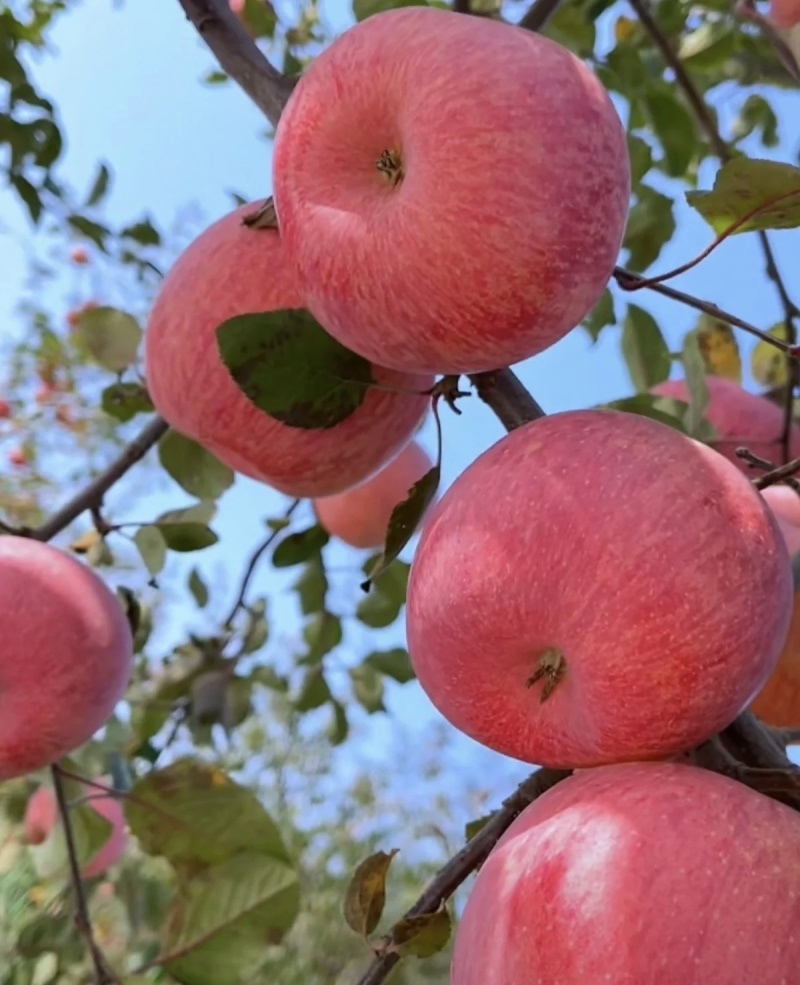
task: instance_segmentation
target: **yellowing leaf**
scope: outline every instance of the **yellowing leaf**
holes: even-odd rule
[[[85,554],[101,540],[101,536],[97,530],[90,530],[73,541],[70,546],[70,549],[77,554]]]
[[[449,940],[451,929],[451,920],[446,907],[433,913],[417,915],[405,918],[396,924],[392,931],[392,949],[403,955],[413,955],[420,958],[429,957],[443,949]]]
[[[346,893],[343,910],[345,919],[349,927],[361,936],[365,938],[375,930],[381,918],[386,898],[386,883],[389,867],[398,850],[394,849],[390,853],[377,852],[360,863],[352,877]]]
[[[770,388],[784,386],[788,381],[787,355],[776,347],[765,341],[759,341],[753,351],[751,358],[751,368],[754,379],[762,386]],[[787,338],[785,323],[780,323],[768,331],[768,335],[785,342]]]
[[[742,363],[737,341],[731,327],[718,319],[703,314],[699,321],[697,329],[697,339],[701,354],[707,370],[710,374],[741,382],[742,376]]]
[[[723,166],[717,174],[712,191],[693,191],[685,193],[688,203],[700,213],[718,235],[724,233],[737,222],[742,222],[734,231],[740,233],[756,230],[779,229],[791,229],[800,226],[800,169],[788,164],[767,160],[736,158]]]

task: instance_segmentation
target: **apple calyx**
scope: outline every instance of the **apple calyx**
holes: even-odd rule
[[[404,172],[401,155],[398,151],[391,149],[385,149],[376,162],[376,166],[379,171],[384,174],[391,185],[395,187],[403,180]]]
[[[526,680],[526,687],[530,688],[540,680],[544,678],[544,683],[540,695],[540,703],[544,703],[551,695],[555,688],[566,672],[567,668],[567,662],[562,652],[556,648],[547,648],[539,658],[537,670]]]

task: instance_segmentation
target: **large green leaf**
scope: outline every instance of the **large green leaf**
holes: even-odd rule
[[[800,226],[800,169],[791,165],[769,160],[737,158],[722,166],[717,174],[712,191],[693,191],[685,194],[690,205],[698,211],[718,235],[724,233],[737,223],[736,233],[758,230],[779,229],[791,229]]]
[[[669,377],[672,362],[668,346],[657,323],[651,314],[638,306],[630,304],[623,327],[622,340],[622,351],[634,385],[638,391],[646,391]]]
[[[174,430],[169,430],[161,440],[158,447],[159,460],[167,473],[189,494],[203,500],[215,500],[234,483],[234,472],[215,456],[196,442]]]
[[[235,985],[253,980],[264,958],[264,948],[279,943],[299,915],[300,891],[297,875],[292,867],[276,858],[245,851],[182,884],[167,916],[162,936],[162,956],[159,962],[164,964],[172,977],[185,985]]]
[[[154,855],[163,855],[175,864],[214,865],[225,861],[240,851],[255,852],[289,863],[290,859],[276,825],[252,792],[236,783],[220,769],[189,759],[184,759],[145,777],[134,786],[125,805],[126,819],[145,851]]]

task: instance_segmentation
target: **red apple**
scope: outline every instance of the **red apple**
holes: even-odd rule
[[[0,780],[21,776],[49,765],[84,744],[107,721],[126,689],[132,662],[132,641],[130,628],[118,600],[95,573],[74,558],[53,547],[26,537],[4,536],[0,538],[0,610],[3,614],[3,631],[0,635]]]
[[[92,878],[100,875],[123,857],[127,842],[124,813],[120,800],[89,786],[85,787],[88,802],[95,811],[111,823],[112,829],[106,841],[83,868],[82,875],[86,878]],[[26,838],[29,844],[39,844],[46,840],[59,821],[55,793],[48,787],[39,787],[28,804],[24,822]]]
[[[709,402],[705,415],[717,431],[720,439],[709,443],[751,478],[758,474],[742,459],[736,456],[736,448],[744,446],[755,455],[776,464],[780,463],[782,456],[781,438],[784,418],[782,409],[767,398],[749,392],[734,381],[722,377],[708,376]],[[653,388],[653,392],[662,396],[689,402],[689,394],[685,380],[670,380]],[[790,457],[800,457],[800,429],[792,425]]]
[[[329,534],[356,548],[377,548],[384,546],[390,517],[395,507],[406,498],[412,486],[432,468],[432,462],[426,451],[413,441],[388,465],[366,482],[337,495],[314,500],[314,507],[318,521]]]
[[[26,451],[22,448],[14,448],[9,452],[8,457],[10,464],[16,467],[24,467],[30,462]]]
[[[795,811],[731,779],[688,765],[668,763],[632,763],[581,772],[555,786],[527,808],[502,837],[481,868],[456,935],[450,985],[646,985],[789,985],[796,982],[800,956],[800,817]]]
[[[800,23],[800,0],[771,0],[769,18],[776,26],[785,30],[789,30]]]
[[[349,30],[316,58],[293,92],[277,130],[274,151],[274,197],[284,244],[298,271],[300,292],[309,308],[334,337],[365,357],[398,370],[461,373],[489,370],[523,360],[551,346],[571,330],[597,302],[610,278],[624,233],[630,194],[629,161],[624,131],[610,97],[582,61],[555,42],[505,23],[424,6],[378,13]]]
[[[789,632],[774,672],[753,701],[751,708],[763,720],[777,727],[800,727],[800,593],[796,592]],[[800,552],[800,496],[787,485],[769,486],[761,492],[762,497],[768,502],[778,522],[789,552],[793,556]]]
[[[0,399],[0,419],[7,419],[11,417],[13,413],[12,405],[6,400]]]
[[[74,247],[70,254],[70,260],[77,265],[85,265],[89,263],[90,258],[87,250],[83,247]]]
[[[691,748],[732,722],[771,674],[787,634],[792,608],[792,577],[787,552],[774,516],[749,481],[719,454],[675,430],[645,417],[611,411],[577,411],[554,415],[516,429],[484,453],[453,484],[427,518],[411,569],[407,608],[408,646],[420,683],[440,712],[456,727],[494,750],[530,762],[563,768],[674,755]]]
[[[249,229],[241,220],[256,210],[246,205],[220,219],[189,246],[166,277],[152,312],[146,336],[147,381],[151,397],[160,414],[176,429],[206,447],[235,470],[297,497],[332,495],[368,478],[404,447],[427,411],[430,399],[422,394],[432,386],[433,377],[407,375],[373,366],[373,375],[381,385],[370,389],[360,407],[345,420],[332,428],[312,430],[288,426],[260,410],[245,397],[222,361],[217,347],[216,328],[225,320],[241,314],[303,307],[277,231]]]

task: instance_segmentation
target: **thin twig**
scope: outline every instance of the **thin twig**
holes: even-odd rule
[[[500,838],[524,809],[537,798],[570,775],[572,771],[551,769],[540,769],[527,778],[504,803],[492,818],[438,873],[414,905],[408,910],[403,919],[424,914],[435,913],[485,860]],[[396,952],[387,952],[377,957],[366,972],[358,981],[357,985],[378,985],[383,982],[400,959]],[[386,938],[387,945],[391,940],[391,932]]]
[[[298,79],[285,76],[270,63],[231,9],[228,0],[179,0],[184,11],[225,72],[239,85],[272,124],[276,125]]]
[[[271,532],[252,554],[246,567],[241,583],[239,592],[230,612],[224,623],[224,628],[229,629],[238,613],[244,606],[246,594],[257,565],[261,557],[282,533],[285,527],[280,527],[271,531]],[[283,519],[288,521],[301,503],[301,499],[294,499],[283,514]]]
[[[664,284],[652,283],[640,275],[617,265],[612,276],[621,289],[629,292],[641,289],[646,289],[670,298],[754,335],[763,341],[786,353],[787,357],[793,358],[790,345],[710,302],[702,300]]]
[[[734,12],[743,19],[757,24],[774,48],[779,60],[788,73],[796,83],[800,84],[800,66],[791,49],[782,37],[779,29],[767,18],[756,9],[753,0],[744,0],[735,5]]]
[[[518,26],[533,32],[541,32],[557,11],[563,0],[535,0],[535,1],[518,23]]]
[[[55,795],[59,813],[62,821],[75,902],[75,921],[77,929],[84,941],[93,963],[95,985],[118,985],[120,979],[111,968],[104,954],[95,941],[86,898],[74,834],[71,822],[62,773],[56,764],[51,769]]]
[[[545,412],[510,368],[471,375],[469,378],[481,400],[491,408],[505,428],[509,431],[545,416]]]
[[[783,482],[794,477],[800,470],[800,458],[791,461],[779,467],[774,468],[762,475],[752,481],[753,486],[757,489],[761,490],[773,485]],[[797,490],[797,483],[793,483],[793,487]]]
[[[59,533],[85,511],[100,508],[104,495],[131,467],[143,458],[168,430],[168,424],[161,418],[156,416],[108,467],[71,500],[34,530],[29,535],[36,540],[47,541]]]

